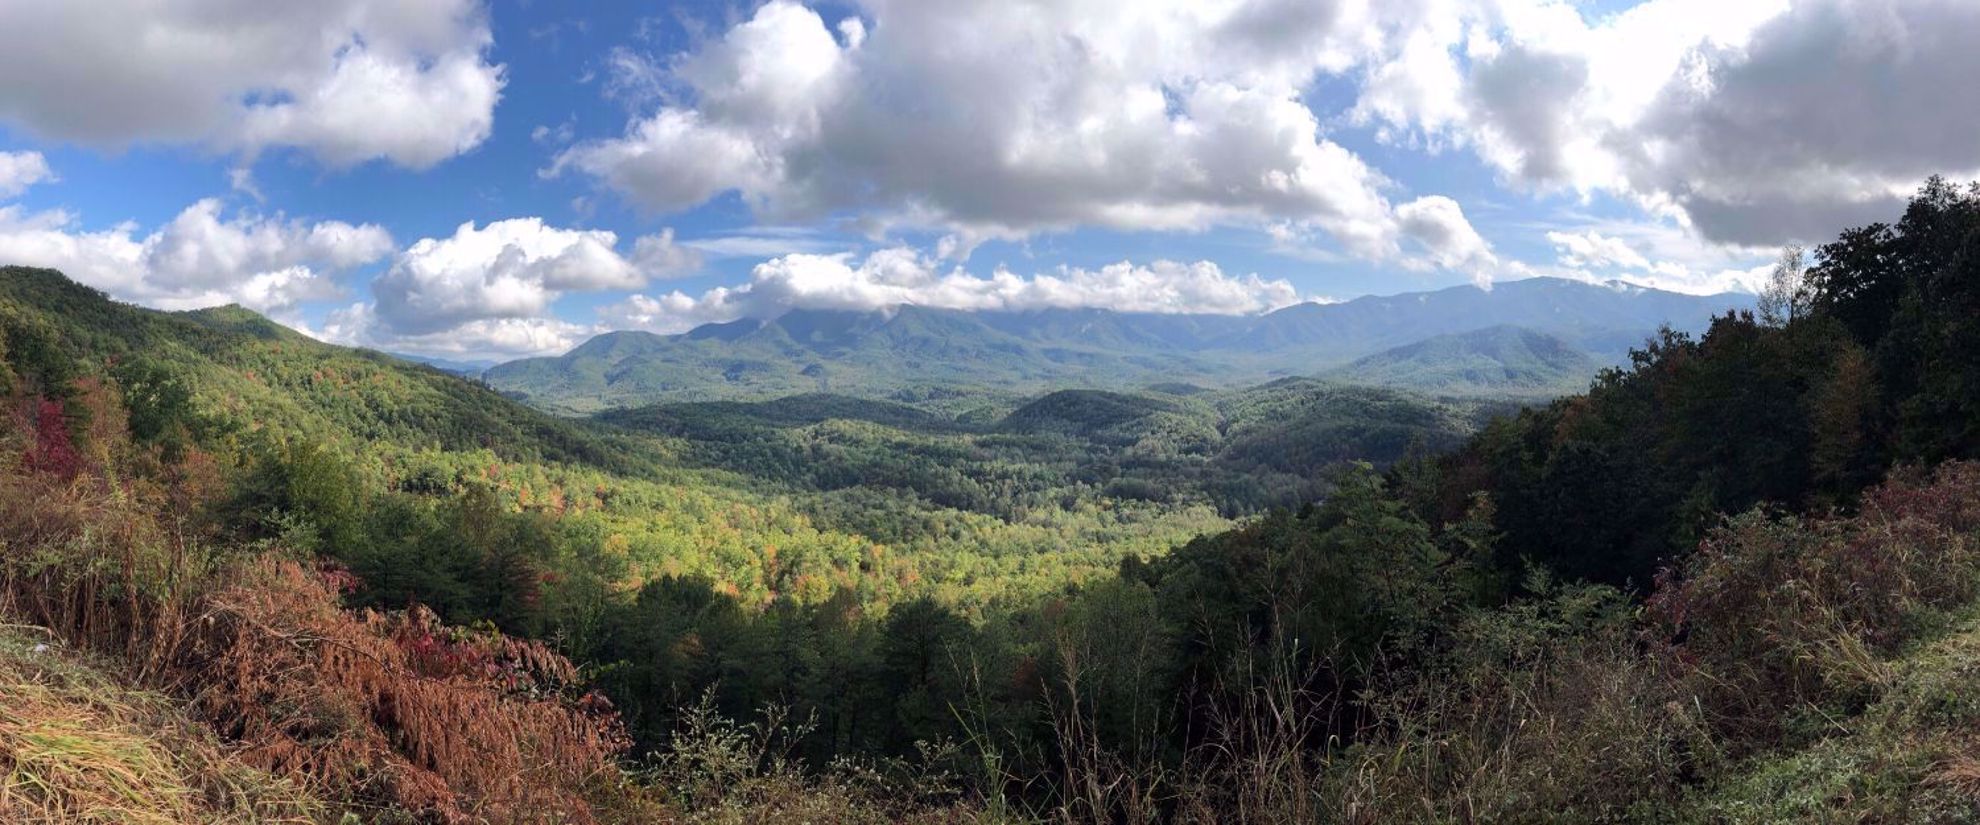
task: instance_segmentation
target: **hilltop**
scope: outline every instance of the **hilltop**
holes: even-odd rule
[[[1440,394],[1478,396],[1553,397],[1583,389],[1605,364],[1594,356],[1557,337],[1521,327],[1502,325],[1463,333],[1438,336],[1369,355],[1323,373],[1325,377],[1344,382],[1405,388]]]
[[[705,326],[672,337],[632,331],[603,334],[561,356],[514,361],[487,369],[484,379],[503,393],[551,411],[579,413],[666,401],[757,400],[813,391],[880,397],[932,387],[990,387],[1030,394],[1071,386],[1118,390],[1159,382],[1234,387],[1291,375],[1310,375],[1393,347],[1499,326],[1514,326],[1559,339],[1602,363],[1621,363],[1625,353],[1664,326],[1699,331],[1714,314],[1752,304],[1750,295],[1695,296],[1625,285],[1533,278],[1482,289],[1470,286],[1328,304],[1301,304],[1258,316],[1137,314],[1095,309],[969,312],[902,305],[882,311],[792,310],[770,320],[749,319]],[[1437,371],[1463,372],[1462,363],[1422,365],[1418,381]],[[1513,377],[1516,390],[1536,389],[1522,373]],[[1541,368],[1564,373],[1579,366],[1559,362]],[[1532,365],[1510,364],[1516,374]]]
[[[247,439],[257,433],[325,441],[351,449],[381,444],[455,451],[489,450],[505,460],[550,462],[632,472],[650,464],[651,453],[508,400],[479,384],[378,352],[324,344],[238,306],[182,312],[161,312],[119,303],[52,270],[0,266],[0,308],[19,320],[45,330],[60,347],[77,355],[89,368],[151,373],[184,389],[209,423]]]

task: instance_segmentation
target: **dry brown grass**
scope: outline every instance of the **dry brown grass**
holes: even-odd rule
[[[1670,806],[1679,796],[1682,781],[1716,758],[1708,734],[1678,680],[1658,659],[1643,656],[1619,594],[1600,588],[1566,588],[1550,596],[1507,611],[1476,614],[1458,627],[1450,662],[1363,697],[1372,723],[1354,737],[1357,743],[1332,758],[1326,793],[1329,821],[1362,823],[1643,821],[1646,814]]]
[[[0,768],[0,821],[11,823],[114,823],[173,825],[188,823],[301,823],[315,821],[328,807],[298,785],[241,763],[204,728],[162,695],[129,689],[122,681],[37,632],[0,628]]]
[[[1980,464],[1950,463],[1930,475],[1903,476],[1866,493],[1858,514],[1807,520],[1746,513],[1713,532],[1681,569],[1664,577],[1641,619],[1586,600],[1599,589],[1575,588],[1470,621],[1458,629],[1459,662],[1364,698],[1381,722],[1334,759],[1329,820],[1349,822],[1800,822],[1948,822],[1980,819],[1980,767],[1969,732],[1980,708],[1972,699],[1972,632],[1921,653],[1908,653],[1980,597]]]

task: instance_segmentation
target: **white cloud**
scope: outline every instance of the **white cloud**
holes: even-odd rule
[[[1770,263],[1744,269],[1723,269],[1711,271],[1694,271],[1680,265],[1660,266],[1646,273],[1634,274],[1625,279],[1629,282],[1664,290],[1694,294],[1756,293],[1766,284],[1774,265]]]
[[[791,254],[829,254],[851,250],[855,244],[818,235],[810,230],[799,228],[755,227],[743,232],[680,241],[681,245],[693,249],[713,258],[751,258],[766,259]]]
[[[486,65],[476,53],[452,53],[424,66],[395,61],[363,50],[341,55],[330,77],[291,101],[249,107],[235,140],[248,149],[281,145],[305,147],[332,167],[346,167],[377,158],[388,158],[402,166],[423,169],[474,148],[490,136],[495,105],[503,85],[500,68]]]
[[[847,217],[863,226],[943,229],[945,256],[963,260],[980,241],[1086,226],[1165,231],[1232,225],[1264,229],[1288,253],[1486,272],[1513,272],[1469,226],[1448,225],[1434,193],[1397,207],[1396,184],[1328,136],[1333,129],[1362,127],[1398,147],[1474,153],[1516,191],[1616,196],[1706,241],[1740,250],[1829,237],[1842,228],[1895,214],[1907,193],[1929,174],[1979,175],[1980,55],[1980,4],[1964,0],[1647,0],[1601,16],[1570,0],[1096,0],[1015,4],[982,0],[857,0],[853,15],[833,20],[792,0],[775,0],[672,60],[615,52],[620,97],[641,111],[620,137],[580,142],[560,154],[549,171],[584,173],[646,208],[677,211],[734,191],[763,219]],[[1359,87],[1345,112],[1317,110],[1316,79],[1336,78]]]
[[[1385,192],[1394,185],[1350,151],[1325,137],[1322,121],[1301,96],[1316,74],[1352,67],[1373,12],[1364,2],[1143,0],[1011,4],[996,0],[863,0],[856,16],[833,21],[792,0],[772,0],[739,25],[664,64],[615,51],[615,94],[659,107],[631,122],[621,137],[581,142],[560,154],[547,173],[584,173],[642,206],[664,212],[688,208],[736,191],[762,219],[805,220],[846,213],[871,226],[937,227],[952,232],[945,257],[963,258],[980,240],[1089,226],[1142,230],[1196,230],[1219,225],[1293,224],[1300,233],[1322,232],[1353,255],[1378,260],[1399,256],[1405,231]]]
[[[1776,250],[1723,245],[1703,240],[1695,233],[1668,221],[1609,221],[1588,222],[1544,232],[1556,255],[1555,266],[1530,268],[1529,272],[1592,281],[1621,280],[1650,287],[1693,294],[1715,294],[1727,292],[1755,292],[1762,285],[1771,269]]]
[[[406,333],[392,329],[378,318],[373,304],[359,303],[331,313],[322,330],[311,333],[323,340],[353,346],[362,346],[394,352],[421,354],[440,357],[509,359],[559,353],[569,350],[601,330],[552,318],[485,318],[468,321],[448,329],[423,333]]]
[[[68,212],[28,213],[18,207],[0,207],[0,261],[60,269],[73,278],[123,299],[169,309],[183,309],[237,302],[259,311],[280,313],[294,308],[299,302],[335,293],[330,276],[385,258],[394,247],[390,236],[382,227],[330,221],[314,223],[246,213],[224,218],[219,200],[205,199],[190,205],[167,224],[141,237],[137,226],[127,223],[101,231],[83,231]]]
[[[1966,0],[1651,0],[1591,22],[1574,5],[1556,0],[1427,0],[1398,5],[1375,17],[1361,93],[1349,116],[1392,142],[1428,147],[1467,146],[1518,188],[1614,194],[1676,221],[1711,241],[1751,247],[1823,239],[1844,228],[1894,215],[1908,192],[1930,174],[1980,174],[1980,149],[1971,138],[1980,128],[1980,56],[1969,45],[1980,32],[1980,5]]]
[[[725,302],[726,290],[719,288],[705,294],[699,299],[679,291],[654,296],[635,294],[599,309],[599,330],[641,330],[666,334],[683,332],[706,323],[725,322],[742,317],[739,311]]]
[[[205,199],[186,208],[170,222],[145,235],[132,223],[97,231],[80,230],[73,215],[62,211],[30,213],[17,206],[0,206],[0,262],[59,269],[118,298],[166,309],[185,309],[237,302],[330,341],[396,350],[448,355],[521,355],[563,350],[599,330],[550,317],[552,303],[568,292],[641,289],[654,279],[683,275],[699,265],[699,253],[675,243],[671,229],[635,239],[623,253],[614,232],[551,228],[536,217],[463,225],[449,238],[424,238],[398,253],[391,268],[372,282],[373,299],[333,312],[321,329],[309,329],[296,309],[301,302],[334,298],[340,291],[332,277],[392,257],[396,244],[382,227],[330,221],[314,223],[245,213],[227,217],[218,199]]]
[[[940,263],[905,247],[879,250],[857,261],[850,255],[789,255],[759,264],[745,285],[712,289],[697,297],[678,291],[655,296],[635,295],[601,310],[602,327],[678,332],[700,324],[746,317],[771,318],[793,308],[875,311],[903,304],[965,310],[1004,311],[1095,307],[1124,312],[1242,314],[1264,312],[1303,300],[1289,281],[1226,275],[1215,263],[1159,261],[1143,266],[1122,262],[1095,269],[1063,267],[1025,277],[1001,268],[986,276],[975,276],[960,268],[942,269]]]
[[[1649,261],[1626,242],[1618,238],[1606,236],[1595,230],[1580,232],[1548,231],[1545,236],[1555,247],[1562,263],[1571,267],[1597,269],[1618,268],[1647,270],[1651,267]]]
[[[1444,196],[1430,196],[1401,205],[1396,211],[1403,233],[1421,246],[1423,255],[1419,260],[1436,267],[1470,272],[1477,283],[1488,286],[1496,272],[1499,263],[1490,246],[1469,223],[1456,202]]]
[[[87,2],[0,2],[0,31],[14,32],[0,58],[0,123],[46,138],[112,146],[149,142],[187,142],[253,155],[268,147],[297,146],[336,168],[379,158],[421,169],[475,147],[487,138],[504,79],[502,67],[485,60],[492,40],[480,0],[317,0],[271,8],[264,3],[203,0],[94,0]]]
[[[629,256],[618,252],[618,236],[610,231],[565,229],[548,226],[538,217],[494,221],[478,229],[473,222],[463,223],[450,238],[422,238],[399,255],[390,270],[372,283],[375,304],[370,310],[379,329],[411,336],[441,333],[473,322],[543,318],[557,299],[567,292],[638,289],[654,278],[677,275],[698,265],[698,255],[673,243],[672,231],[636,239]]]
[[[34,151],[0,151],[0,199],[10,198],[20,194],[31,186],[56,180],[52,170],[41,153]]]
[[[544,146],[556,147],[568,144],[575,139],[576,129],[574,120],[567,120],[554,127],[547,125],[537,125],[531,132],[532,141]]]
[[[1709,45],[1691,55],[1692,82],[1675,82],[1661,92],[1642,123],[1643,153],[1629,158],[1632,185],[1670,197],[1706,235],[1718,240],[1746,244],[1825,239],[1844,227],[1893,218],[1925,176],[1940,173],[1967,177],[1980,171],[1980,90],[1980,53],[1972,45],[1980,34],[1980,5],[1966,0],[1804,0],[1759,28],[1741,46]]]

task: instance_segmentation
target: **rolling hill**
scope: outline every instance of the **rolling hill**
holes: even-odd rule
[[[373,351],[322,344],[237,305],[182,312],[161,312],[119,303],[52,270],[0,266],[0,318],[46,330],[59,346],[99,365],[154,369],[184,386],[215,426],[358,448],[383,444],[454,451],[489,450],[505,460],[592,466],[620,473],[651,466],[651,450],[597,433],[592,428],[511,402],[491,391],[446,372]]]
[[[603,334],[561,356],[514,361],[488,369],[484,380],[509,396],[555,412],[577,413],[671,401],[760,400],[810,391],[879,397],[937,387],[992,387],[1019,392],[1041,392],[1071,385],[1120,390],[1157,382],[1233,387],[1293,375],[1312,375],[1388,349],[1496,326],[1515,326],[1557,339],[1612,364],[1662,325],[1699,331],[1713,314],[1751,302],[1741,295],[1693,296],[1625,285],[1534,278],[1483,289],[1471,286],[1326,304],[1301,304],[1260,316],[1152,315],[1087,308],[979,313],[901,305],[884,311],[794,310],[776,318],[711,324],[672,337],[632,331]],[[1456,364],[1368,369],[1372,381],[1439,390],[1468,384],[1494,392],[1499,384],[1528,394],[1548,383],[1550,373],[1582,370],[1570,360],[1550,365],[1517,356],[1500,379],[1461,380],[1479,357],[1514,354],[1490,343],[1456,344]],[[1409,356],[1423,362],[1453,345],[1435,345]],[[1339,374],[1359,380],[1359,370]]]
[[[701,467],[731,472],[769,488],[832,492],[858,488],[895,490],[942,506],[1020,521],[1044,503],[1089,497],[1211,507],[1229,516],[1310,501],[1329,490],[1332,472],[1343,462],[1364,461],[1385,467],[1414,449],[1438,452],[1460,443],[1502,405],[1436,400],[1410,392],[1291,377],[1257,386],[1180,395],[1155,391],[1057,390],[1027,400],[999,417],[966,413],[952,417],[920,406],[816,393],[758,402],[684,402],[606,411],[594,418],[608,425],[678,440],[680,459]]]
[[[1508,325],[1431,338],[1376,353],[1325,373],[1326,377],[1344,382],[1403,388],[1439,394],[1472,396],[1551,397],[1582,390],[1604,364],[1595,357],[1554,336]]]

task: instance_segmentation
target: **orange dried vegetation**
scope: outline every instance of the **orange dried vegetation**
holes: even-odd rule
[[[179,675],[198,712],[243,747],[242,759],[257,767],[447,821],[591,822],[583,792],[616,770],[613,758],[627,743],[609,703],[596,694],[575,694],[575,673],[569,662],[540,644],[446,626],[424,608],[388,613],[339,610],[332,577],[286,560],[265,558],[251,562],[239,584],[212,594],[198,618]]]

